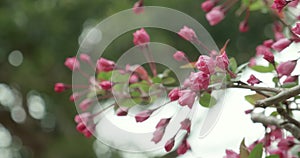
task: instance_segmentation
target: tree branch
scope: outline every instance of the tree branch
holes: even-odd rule
[[[268,116],[268,117],[263,114],[259,113],[252,113],[251,116],[251,120],[255,123],[261,123],[266,126],[271,125],[277,126],[278,128],[282,128],[290,132],[296,139],[300,140],[300,128],[299,128],[293,124],[288,122],[286,122],[282,119],[278,119],[274,117],[270,116]]]

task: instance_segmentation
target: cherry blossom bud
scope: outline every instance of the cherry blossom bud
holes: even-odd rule
[[[190,133],[191,123],[190,119],[186,119],[182,121],[181,124],[181,129],[185,130],[189,133]]]
[[[81,55],[80,53],[80,60],[84,61],[85,62],[90,62],[90,56],[86,54],[82,53]]]
[[[99,60],[98,58],[97,65],[97,69],[98,71],[102,71],[106,72],[111,71],[115,68],[115,63],[113,61],[105,59],[106,58],[100,58]]]
[[[112,82],[108,81],[103,81],[99,83],[101,84],[100,85],[102,89],[106,90],[110,90],[112,87]]]
[[[77,114],[74,119],[75,122],[77,123],[84,122],[82,123],[87,123],[89,120],[91,116],[91,113],[87,112],[84,113],[78,114]]]
[[[249,26],[247,21],[244,20],[240,22],[239,27],[239,31],[242,32],[247,32],[249,30]]]
[[[255,66],[256,64],[256,59],[255,58],[251,58],[249,61],[249,62],[248,66],[251,67]]]
[[[146,32],[144,28],[140,28],[142,29],[138,30],[134,33],[133,34],[134,38],[133,41],[135,45],[141,45],[146,44],[150,42],[150,37],[147,32]]]
[[[92,132],[88,129],[86,129],[81,133],[83,133],[85,137],[90,138],[92,136]]]
[[[152,141],[156,144],[161,141],[162,138],[165,132],[165,128],[163,127],[161,128],[157,128],[153,134],[153,138],[150,140]]]
[[[143,4],[143,0],[140,0],[134,4],[133,9],[133,10],[135,14],[139,14],[143,12],[144,10]]]
[[[205,73],[201,71],[195,73],[193,72],[192,72],[189,78],[191,83],[190,88],[191,89],[195,91],[204,90],[208,88],[210,81],[210,75]]]
[[[296,26],[292,28],[293,33],[298,34],[296,35],[300,35],[300,23],[298,23],[300,22],[296,23]]]
[[[78,93],[74,93],[70,96],[69,100],[72,102],[73,102],[79,99],[81,95]]]
[[[222,157],[225,158],[240,158],[240,155],[237,153],[235,151],[226,149],[225,154],[226,152],[226,156]]]
[[[281,51],[290,45],[291,41],[289,39],[285,38],[284,38],[282,39],[281,39],[275,42],[271,47],[275,50],[279,52]]]
[[[180,91],[180,98],[179,96],[178,102],[181,106],[185,106],[186,105],[191,109],[194,103],[196,97],[196,93],[189,90],[183,90],[185,91]]]
[[[245,114],[249,114],[253,112],[253,109],[249,109],[245,111]]]
[[[173,58],[177,61],[186,61],[187,59],[184,52],[180,51],[177,51],[174,55],[173,53]]]
[[[91,106],[92,102],[92,100],[88,98],[86,99],[85,99],[79,104],[79,108],[83,111],[85,111]]]
[[[276,69],[280,77],[284,75],[289,76],[290,76],[290,75],[293,71],[295,69],[296,65],[297,64],[295,60],[293,61],[289,61],[283,62],[278,65]]]
[[[220,55],[216,57],[216,65],[220,68],[224,70],[227,70],[229,65],[229,60],[227,56],[226,52],[225,52]]]
[[[170,100],[170,101],[174,101],[179,99],[179,88],[175,88],[173,89],[169,92],[168,96]]]
[[[256,47],[256,56],[264,55],[266,51],[267,52],[271,52],[270,48],[266,46],[262,45],[260,45]]]
[[[199,56],[199,57],[195,65],[197,69],[207,74],[214,74],[215,72],[215,63],[212,58],[206,55],[203,55]]]
[[[120,107],[116,110],[117,117],[118,116],[126,116],[128,113],[129,108],[128,110],[128,108]]]
[[[164,118],[166,119],[161,119],[156,126],[156,128],[166,127],[168,124],[171,118]]]
[[[295,145],[294,138],[290,136],[288,136],[285,140],[284,138],[279,141],[277,145],[279,149],[284,150],[284,151],[288,150],[294,146]]]
[[[56,83],[54,87],[55,92],[60,93],[64,91],[69,88],[69,87],[62,83]]]
[[[211,11],[206,14],[206,18],[211,26],[213,26],[217,24],[223,20],[225,16],[224,13],[220,7],[214,7]]]
[[[271,48],[271,47],[274,42],[272,39],[268,39],[270,40],[265,40],[263,43],[263,45],[269,48]]]
[[[283,82],[284,84],[287,83],[295,82],[298,78],[298,76],[288,76]]]
[[[185,26],[178,32],[179,33],[177,34],[183,38],[188,41],[192,41],[198,38],[197,37],[197,36],[193,29],[190,28],[186,26]]]
[[[167,141],[164,147],[166,151],[167,152],[171,151],[174,146],[175,141],[174,138],[171,138],[171,139]]]
[[[153,110],[146,110],[144,111],[143,111],[139,113],[135,116],[136,122],[142,122],[148,119],[153,112]]]
[[[130,84],[135,83],[139,81],[139,79],[138,75],[134,74],[132,74],[129,79],[129,82]]]
[[[285,35],[281,32],[276,32],[274,34],[276,42],[277,41],[281,39],[284,39],[285,37]]]
[[[185,154],[189,149],[190,151],[190,145],[186,139],[184,139],[179,147],[178,146],[177,153],[178,155],[182,155]]]
[[[247,79],[247,83],[251,84],[253,87],[254,84],[258,84],[262,82],[258,79],[252,74],[248,80]]]
[[[86,128],[86,127],[85,123],[81,122],[77,124],[76,129],[78,132],[83,133]]]
[[[264,54],[263,58],[269,62],[272,63],[274,63],[274,56],[272,52],[270,51],[266,51]]]
[[[214,3],[213,0],[208,0],[204,1],[201,5],[201,7],[204,12],[208,12],[212,10],[212,9],[215,5],[215,1]]]
[[[277,9],[278,12],[281,12],[282,10],[288,3],[286,0],[274,0],[274,4],[273,2],[272,7],[273,9]]]
[[[65,61],[64,65],[69,68],[69,69],[73,71],[80,68],[80,64],[76,58],[77,57],[69,57],[71,58],[67,58]]]

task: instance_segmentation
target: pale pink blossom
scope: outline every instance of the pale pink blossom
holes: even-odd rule
[[[92,105],[93,101],[91,99],[87,98],[85,99],[79,104],[79,108],[83,111],[85,111]]]
[[[90,56],[87,54],[82,53],[81,55],[80,53],[80,60],[88,63],[89,62],[91,61]]]
[[[140,28],[142,29],[136,31],[136,32],[133,33],[134,38],[133,39],[133,43],[136,45],[141,45],[146,44],[150,42],[150,37],[148,33],[146,32],[144,28]]]
[[[220,68],[224,70],[227,70],[229,65],[229,60],[227,55],[226,52],[223,52],[222,54],[216,57],[216,65]]]
[[[186,40],[191,41],[195,41],[193,40],[197,39],[197,36],[193,29],[190,28],[186,26],[185,26],[178,32],[179,33],[177,34]]]
[[[249,62],[248,66],[251,67],[255,66],[256,64],[256,59],[255,58],[251,58],[249,61]]]
[[[67,58],[65,61],[64,65],[69,68],[69,69],[73,71],[80,68],[80,64],[76,58],[77,57],[69,57],[71,58]]]
[[[144,11],[143,0],[140,0],[136,2],[133,7],[133,10],[135,14],[139,14],[143,12]]]
[[[191,109],[194,103],[196,97],[196,93],[192,91],[188,90],[183,90],[185,91],[180,91],[180,96],[178,100],[178,103],[182,106],[187,106]]]
[[[219,7],[214,7],[211,11],[206,14],[206,18],[211,26],[213,26],[217,24],[223,20],[225,16],[224,13],[224,11]]]
[[[190,88],[191,89],[195,91],[203,90],[208,88],[210,81],[210,75],[201,71],[197,72],[192,72],[189,78],[191,83]]]
[[[173,54],[173,58],[177,61],[186,61],[187,59],[184,52],[180,51],[175,51],[177,52]]]
[[[197,69],[207,74],[213,74],[215,71],[215,65],[216,67],[214,60],[210,57],[206,55],[201,55],[198,59],[195,65]]]

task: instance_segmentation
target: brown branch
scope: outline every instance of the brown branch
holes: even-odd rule
[[[265,126],[272,125],[279,127],[277,128],[282,128],[290,132],[296,139],[300,140],[300,128],[299,128],[293,124],[288,122],[286,122],[282,119],[279,119],[272,116],[265,116],[264,114],[260,113],[252,113],[251,116],[251,120],[255,123],[261,123]]]

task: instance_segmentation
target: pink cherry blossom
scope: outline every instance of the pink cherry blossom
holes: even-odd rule
[[[182,155],[186,153],[189,149],[190,151],[190,147],[191,148],[189,143],[188,143],[187,139],[184,139],[180,145],[177,149],[177,153],[178,155]]]
[[[192,91],[188,90],[183,90],[185,91],[180,91],[180,96],[178,100],[178,103],[182,106],[186,106],[186,105],[191,109],[194,103],[196,97],[196,93]]]
[[[248,80],[247,79],[247,83],[251,84],[253,87],[254,84],[258,84],[262,82],[258,79],[252,74]]]
[[[282,129],[279,128],[275,126],[271,126],[270,129],[271,127],[270,138],[274,140],[280,139],[284,136],[283,135]]]
[[[264,59],[271,63],[272,63],[276,62],[274,60],[274,56],[272,52],[270,51],[266,51],[263,56]]]
[[[210,75],[201,71],[195,73],[193,72],[192,72],[189,78],[191,83],[190,88],[191,89],[195,91],[203,90],[208,88],[210,81]]]
[[[133,10],[135,14],[139,14],[143,12],[144,10],[143,4],[143,0],[140,0],[136,2],[133,7]]]
[[[229,65],[229,60],[227,55],[226,52],[223,52],[222,54],[216,57],[216,65],[220,68],[224,70],[227,70]]]
[[[178,33],[178,35],[185,39],[185,40],[189,41],[193,41],[198,38],[197,37],[197,36],[194,30],[186,26],[184,26]]]
[[[173,58],[177,61],[186,61],[187,59],[184,52],[180,51],[177,51],[174,55],[173,53]]]
[[[224,152],[226,152],[226,156],[222,157],[225,158],[240,158],[240,155],[232,150],[228,150],[228,149]]]
[[[214,7],[211,11],[206,14],[206,18],[211,26],[213,26],[217,24],[223,20],[225,16],[224,13],[224,11],[219,7]]]
[[[288,3],[286,0],[274,0],[274,4],[273,2],[272,7],[273,9],[277,9],[278,12],[281,12],[282,10]]]
[[[295,145],[294,138],[294,137],[289,136],[286,138],[284,138],[279,141],[277,145],[279,149],[284,150],[284,151],[288,150],[294,146]]]
[[[112,61],[104,58],[100,58],[99,60],[98,58],[97,65],[97,69],[98,71],[102,71],[106,72],[111,71],[115,68],[115,63]]]
[[[80,60],[86,62],[90,62],[90,60],[91,60],[89,55],[87,54],[82,53],[81,55],[80,53]]]
[[[215,64],[214,60],[210,57],[206,55],[201,55],[198,59],[195,65],[197,69],[207,74],[214,74],[215,72]]]
[[[69,68],[69,69],[73,71],[80,68],[80,64],[76,58],[77,57],[69,57],[71,58],[67,58],[65,61],[64,65]]]
[[[191,124],[191,120],[190,119],[186,119],[182,121],[181,124],[181,129],[186,130],[189,134],[190,132]]]
[[[298,76],[288,76],[283,82],[284,84],[287,83],[295,82],[298,78]]]
[[[273,49],[279,52],[286,48],[287,47],[291,44],[291,41],[290,40],[286,38],[283,38],[277,41],[271,46],[272,48]]]
[[[296,35],[300,35],[300,22],[299,22],[295,24],[297,25],[296,26],[292,28],[293,33],[298,34]]]
[[[108,81],[103,81],[99,83],[101,84],[100,85],[102,89],[106,90],[110,90],[112,86],[112,82]]]
[[[129,79],[129,82],[130,84],[135,83],[139,81],[139,79],[138,75],[134,74],[132,74]]]
[[[175,88],[173,89],[169,92],[168,96],[170,100],[170,101],[174,101],[179,99],[179,88]]]
[[[133,39],[133,43],[136,45],[142,45],[146,44],[150,42],[150,37],[147,32],[146,32],[144,28],[140,28],[142,29],[136,31],[136,32],[133,33],[134,38]]]
[[[136,122],[142,122],[148,119],[153,112],[153,110],[146,110],[141,112],[137,114],[136,114],[135,118]]]
[[[249,61],[249,62],[248,66],[251,67],[255,66],[256,64],[256,59],[255,58],[251,58]]]
[[[167,141],[164,147],[166,149],[164,150],[168,152],[171,151],[174,146],[175,140],[176,139],[172,138],[171,139]]]
[[[247,32],[249,30],[249,26],[247,21],[244,20],[240,22],[239,27],[239,31],[242,32]]]
[[[256,47],[256,56],[264,55],[266,51],[267,52],[271,52],[270,48],[264,45],[260,45]]]
[[[201,5],[201,7],[204,12],[208,12],[215,6],[215,2],[212,0],[208,0],[204,1]]]
[[[271,47],[274,42],[272,39],[268,39],[270,40],[265,40],[263,43],[263,45],[269,48],[271,48]]]
[[[297,61],[285,61],[287,62],[283,62],[278,65],[276,69],[280,77],[284,75],[289,76],[290,76],[291,72],[292,73],[295,68],[297,63],[295,62]]]

